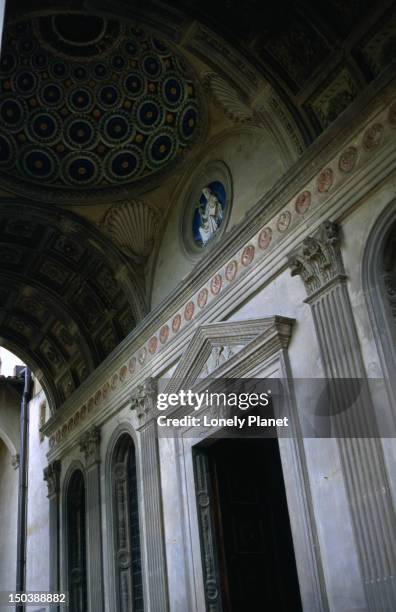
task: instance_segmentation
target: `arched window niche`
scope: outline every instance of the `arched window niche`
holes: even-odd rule
[[[77,468],[71,474],[67,485],[66,494],[66,515],[67,537],[67,582],[70,602],[69,606],[70,612],[86,612],[87,608],[87,579],[86,556],[86,502],[85,483],[83,474],[81,470]]]
[[[131,435],[124,431],[117,437],[110,456],[111,517],[112,526],[110,531],[112,539],[111,548],[111,558],[114,581],[114,595],[116,599],[116,609],[120,612],[143,612],[144,608],[140,534],[139,521],[139,506],[136,461],[135,445]]]
[[[396,200],[393,200],[381,214],[371,230],[366,246],[363,259],[363,290],[366,301],[381,368],[391,406],[396,406],[396,267]],[[392,418],[396,420],[395,411]]]

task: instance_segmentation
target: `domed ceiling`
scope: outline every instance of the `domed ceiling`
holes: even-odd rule
[[[60,14],[16,21],[7,27],[0,66],[0,176],[2,183],[18,193],[50,201],[71,202],[117,195],[117,190],[125,196],[125,188],[164,170],[190,147],[198,134],[200,112],[196,85],[184,60],[167,46],[165,42],[126,22],[81,14]]]

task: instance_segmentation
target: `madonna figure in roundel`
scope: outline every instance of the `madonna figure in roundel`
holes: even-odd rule
[[[218,230],[223,220],[223,208],[216,194],[207,186],[202,191],[202,195],[198,207],[200,218],[200,223],[198,230],[202,242],[202,246],[205,246]],[[205,202],[202,204],[202,199]]]

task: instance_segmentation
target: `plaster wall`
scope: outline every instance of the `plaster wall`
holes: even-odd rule
[[[164,232],[158,256],[152,288],[152,308],[162,301],[194,268],[201,256],[190,255],[184,247],[180,230],[186,204],[194,205],[185,201],[190,185],[190,179],[194,180],[195,172],[212,160],[222,160],[228,167],[232,175],[233,195],[232,208],[227,226],[227,230],[240,222],[245,214],[275,183],[287,170],[280,151],[270,135],[262,129],[258,130],[246,128],[236,130],[208,145],[207,155],[175,194],[170,203],[170,212],[167,225]]]
[[[7,447],[0,437],[0,538],[0,591],[11,591],[15,590],[16,578],[16,552],[17,530],[17,511],[18,489],[18,469],[15,470],[12,465],[12,457]],[[11,610],[14,608],[4,608]]]
[[[44,392],[40,391],[31,401],[29,405],[30,422],[29,427],[29,457],[27,535],[27,565],[26,586],[27,590],[49,590],[49,537],[48,516],[49,504],[47,496],[47,486],[43,478],[43,470],[48,464],[46,454],[48,447],[48,441],[46,437],[41,443],[39,435],[39,407],[45,400]]]
[[[6,445],[11,455],[19,453],[20,435],[20,396],[12,386],[5,381],[0,382],[0,437]]]

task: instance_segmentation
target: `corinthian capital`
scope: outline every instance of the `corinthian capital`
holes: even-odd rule
[[[100,461],[100,428],[95,426],[88,431],[83,434],[80,441],[80,450],[84,455],[86,463],[88,467]]]
[[[342,260],[340,245],[339,228],[337,224],[326,220],[313,235],[305,238],[301,245],[289,258],[289,262],[292,276],[296,275],[300,275],[305,285],[306,290],[309,297],[313,296],[331,281],[336,278],[345,278],[345,272]]]
[[[59,493],[60,480],[61,464],[60,460],[55,460],[46,467],[43,471],[43,477],[47,484],[49,498]]]
[[[141,424],[142,426],[152,419],[155,415],[157,395],[157,381],[153,378],[147,378],[142,384],[138,385],[132,394],[131,399],[131,409],[135,410]]]

